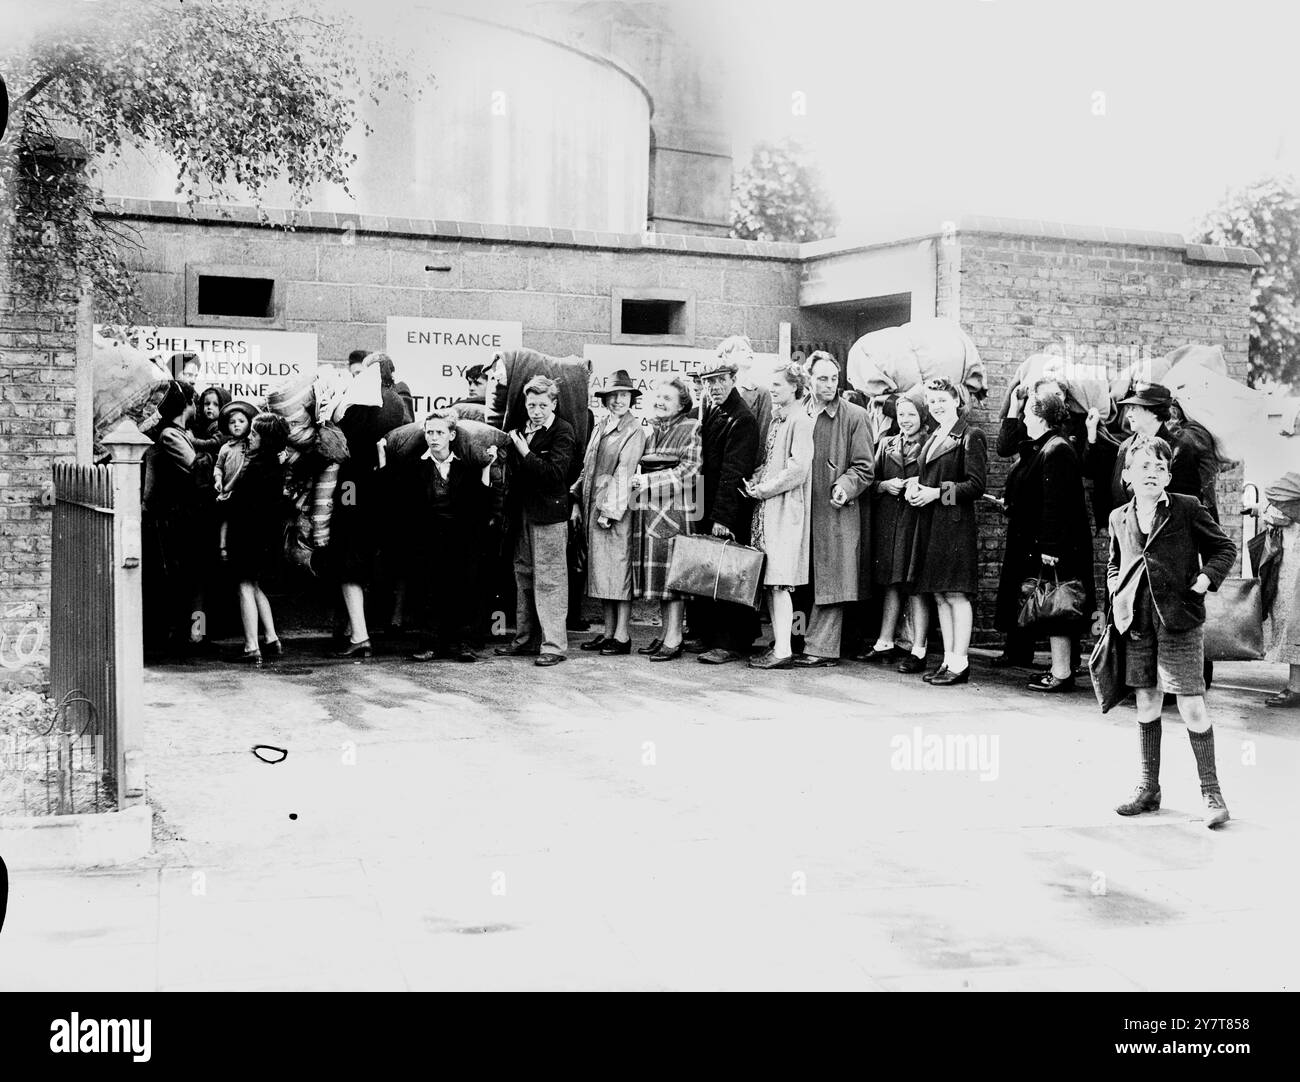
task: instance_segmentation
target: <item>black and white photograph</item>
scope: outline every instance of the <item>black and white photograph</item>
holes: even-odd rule
[[[1300,12],[1284,3],[973,0],[0,0],[0,991],[54,994],[20,1040],[42,1056],[94,1054],[165,1065],[164,1046],[205,1041],[221,1028],[145,992],[1090,992],[1080,1056],[1242,1060],[1265,1050],[1262,996],[1297,989],[1296,857],[1300,841]],[[981,998],[926,1000],[934,1016],[1006,1009]],[[878,1017],[910,1033],[915,1001],[899,999]]]

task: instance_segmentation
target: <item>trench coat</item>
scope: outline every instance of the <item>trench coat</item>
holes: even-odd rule
[[[948,493],[921,508],[914,540],[911,576],[917,593],[959,592],[974,595],[978,588],[979,571],[976,503],[985,490],[987,471],[987,443],[983,431],[963,417],[942,438],[937,432],[929,437],[920,454],[918,484],[938,488]]]
[[[623,416],[611,433],[602,421],[588,443],[581,474],[572,488],[582,512],[588,547],[588,569],[587,596],[610,601],[631,601],[634,593],[633,567],[640,553],[633,527],[635,515],[630,512],[630,481],[643,454],[646,440],[645,430],[637,416],[630,412]],[[601,516],[614,520],[614,526],[603,528],[596,523]]]
[[[813,456],[810,512],[811,530],[811,578],[815,605],[831,605],[855,601],[869,592],[871,577],[863,572],[870,567],[870,499],[858,499],[870,491],[874,473],[874,458],[868,414],[862,409],[838,397],[824,411],[811,399],[807,410],[813,422]],[[839,509],[831,504],[831,492],[837,483],[846,492],[847,502]]]
[[[767,556],[763,583],[769,586],[798,586],[808,583],[810,558],[810,505],[812,485],[813,422],[802,403],[795,402],[788,407],[784,419],[774,414],[769,434],[771,453],[761,463],[754,477],[754,486],[761,497],[754,518],[761,516],[763,549]]]

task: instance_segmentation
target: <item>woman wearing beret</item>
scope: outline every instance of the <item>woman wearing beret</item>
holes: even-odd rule
[[[987,447],[983,431],[959,414],[964,395],[951,381],[941,378],[925,382],[926,405],[937,427],[920,452],[918,479],[908,482],[905,500],[920,511],[913,550],[916,593],[934,595],[944,643],[944,663],[922,678],[933,686],[948,686],[969,681],[968,653],[973,623],[972,598],[978,590],[978,528],[975,505],[986,489]]]
[[[584,458],[582,472],[570,491],[577,501],[572,512],[573,521],[585,525],[588,551],[587,596],[603,601],[604,633],[579,646],[586,651],[599,651],[603,657],[630,654],[630,622],[636,543],[630,506],[631,484],[646,443],[645,429],[630,407],[641,393],[625,370],[618,370],[608,386],[595,392],[608,413],[591,437]]]

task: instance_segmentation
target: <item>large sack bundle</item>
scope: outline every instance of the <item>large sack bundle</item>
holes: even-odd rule
[[[499,359],[504,367],[506,379],[495,386],[488,414],[490,424],[503,429],[522,428],[528,420],[522,390],[532,376],[543,375],[557,381],[560,388],[556,414],[574,428],[579,449],[585,448],[589,435],[588,413],[590,394],[591,362],[575,356],[556,358],[530,350],[502,350],[494,356],[494,362]]]
[[[987,388],[984,366],[971,338],[953,321],[937,317],[914,321],[898,327],[885,328],[863,336],[850,348],[846,363],[848,377],[853,386],[869,396],[897,392],[917,392],[925,380],[942,377],[965,389],[968,397],[982,398]]]
[[[1136,385],[1141,382],[1158,383],[1168,386],[1164,378],[1175,365],[1190,364],[1205,368],[1226,377],[1227,373],[1226,359],[1221,346],[1210,346],[1195,344],[1186,344],[1159,358],[1141,360],[1122,369],[1111,383],[1111,393],[1116,402],[1128,396]]]
[[[488,412],[485,404],[476,402],[458,402],[451,405],[447,408],[456,413],[459,419],[476,421],[482,423],[488,423]]]
[[[461,419],[457,421],[457,433],[453,448],[455,453],[480,467],[488,464],[488,447],[498,447],[497,461],[503,462],[511,440],[505,431],[477,421]],[[427,448],[422,421],[401,426],[387,433],[384,439],[384,460],[385,468],[400,464],[422,455]]]
[[[1242,461],[1258,432],[1267,429],[1267,402],[1262,394],[1203,364],[1200,356],[1188,355],[1170,368],[1159,382],[1170,389],[1187,419],[1199,422],[1213,435],[1217,454],[1224,462]]]
[[[96,443],[123,419],[127,417],[139,425],[150,411],[155,397],[160,397],[170,378],[146,353],[133,347],[126,342],[108,338],[96,331],[93,335],[92,345],[94,436]]]
[[[317,549],[323,549],[328,546],[330,537],[330,528],[335,491],[337,486],[340,467],[335,463],[330,463],[323,468],[315,483],[311,501],[311,544]]]
[[[1031,390],[1038,379],[1050,377],[1057,379],[1068,391],[1071,396],[1085,411],[1093,408],[1097,409],[1103,421],[1109,420],[1114,409],[1109,383],[1104,377],[1104,371],[1087,371],[1081,366],[1071,367],[1060,354],[1048,353],[1036,353],[1025,359],[1018,368],[1012,380],[1012,385],[1020,384]]]
[[[347,370],[330,365],[319,365],[313,383],[313,395],[315,403],[315,420],[318,425],[331,420],[353,378]]]
[[[289,446],[301,451],[312,448],[316,438],[315,407],[313,388],[313,375],[304,375],[298,379],[278,387],[267,394],[267,410],[283,417],[289,425]]]
[[[348,382],[339,398],[331,419],[337,424],[351,406],[372,406],[377,407],[383,405],[381,374],[379,365],[368,365]]]

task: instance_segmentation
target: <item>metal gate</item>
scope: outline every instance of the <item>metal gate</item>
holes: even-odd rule
[[[114,491],[111,467],[58,464],[54,467],[55,502],[52,527],[52,554],[50,664],[51,697],[59,703],[80,701],[84,714],[71,729],[99,753],[109,793],[116,793],[122,753],[118,723],[114,636]]]

